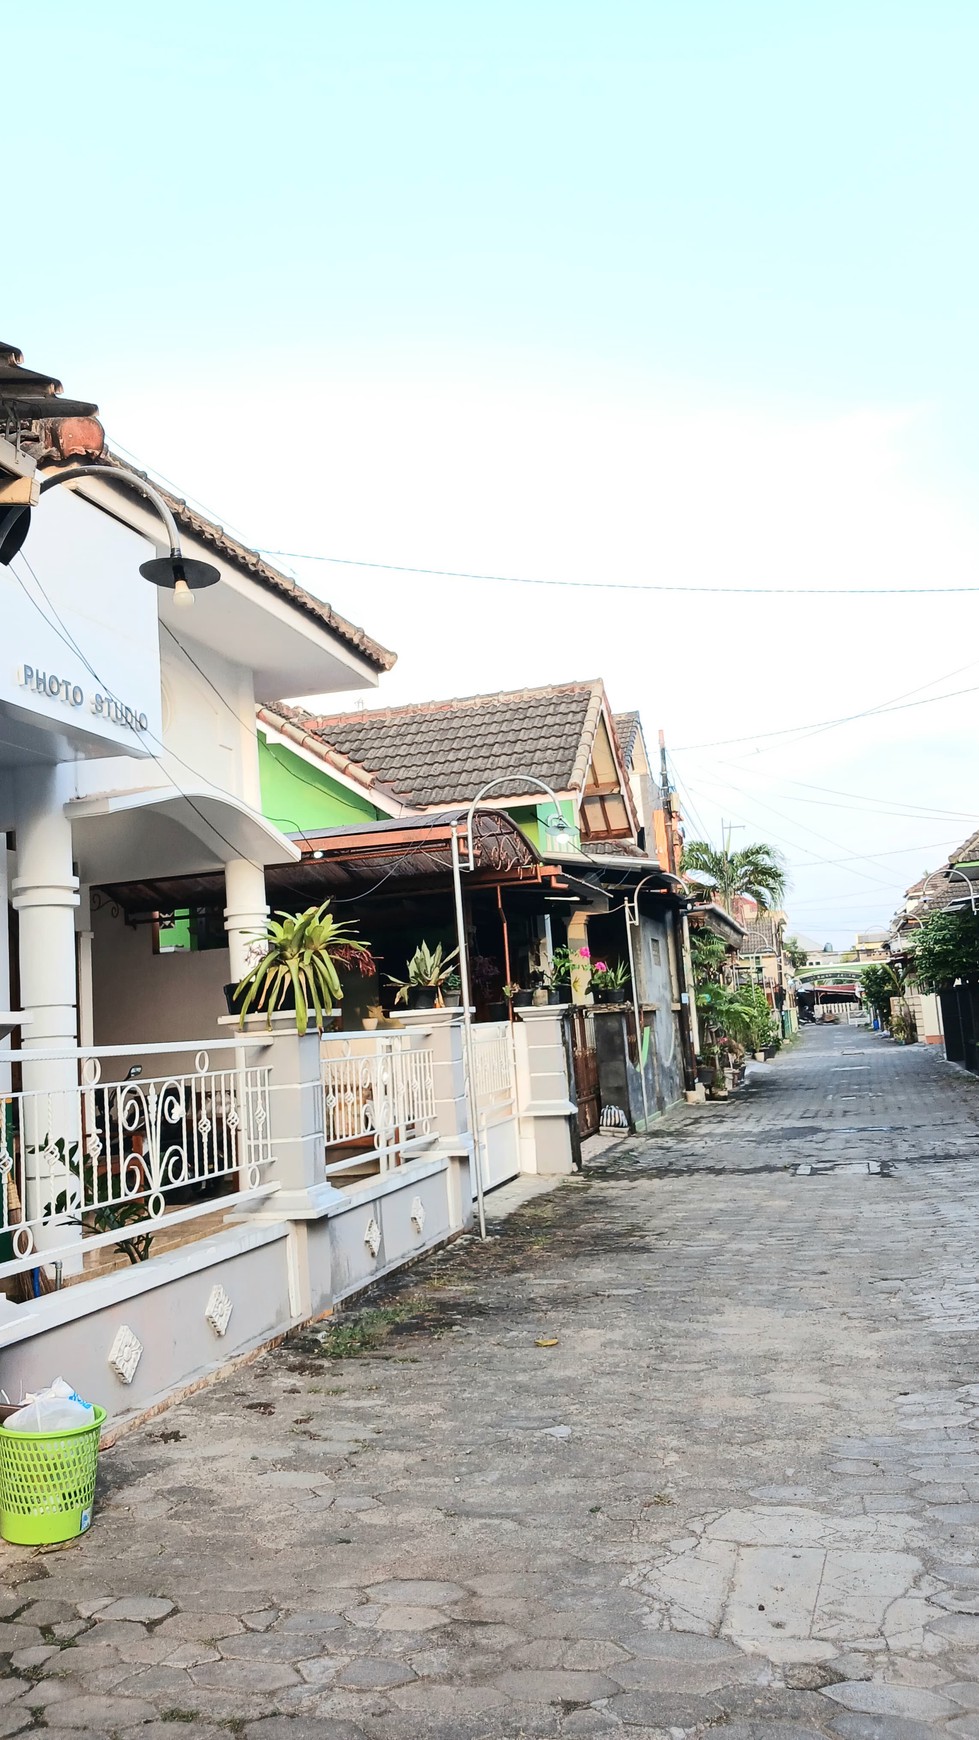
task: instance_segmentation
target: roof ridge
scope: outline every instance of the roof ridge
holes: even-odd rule
[[[395,715],[433,713],[482,703],[498,701],[536,700],[557,695],[589,692],[593,694],[604,687],[600,678],[511,690],[501,690],[466,696],[449,697],[390,705],[378,708],[368,706],[340,713],[307,713],[307,717],[316,721],[317,725],[366,719],[379,719]]]

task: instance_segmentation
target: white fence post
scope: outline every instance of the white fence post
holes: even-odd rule
[[[474,1135],[470,1125],[469,1103],[466,1088],[463,1012],[460,1007],[399,1012],[398,1019],[408,1031],[411,1046],[427,1046],[431,1049],[435,1099],[435,1114],[439,1151],[453,1159],[451,1178],[453,1221],[459,1225],[469,1225],[472,1218]]]
[[[530,1007],[520,1009],[515,1027],[517,1100],[520,1127],[521,1171],[539,1174],[570,1174],[574,1168],[570,1120],[577,1112],[570,1098],[563,1030],[563,1010],[557,1006]]]

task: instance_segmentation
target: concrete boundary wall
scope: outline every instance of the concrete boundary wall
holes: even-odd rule
[[[457,1011],[433,1012],[415,1026],[410,1043],[433,1049],[438,1125],[427,1153],[342,1190],[326,1179],[320,1041],[315,1031],[301,1037],[285,1022],[269,1036],[273,1090],[269,1096],[270,1172],[276,1191],[251,1210],[227,1202],[228,1222],[218,1234],[14,1307],[0,1300],[0,1385],[14,1401],[63,1375],[85,1397],[107,1408],[109,1433],[149,1414],[423,1254],[449,1241],[473,1223],[474,1158],[469,1126],[462,1020]],[[571,1105],[559,1012],[529,1009],[517,1032],[517,1096],[522,1172],[571,1173]]]

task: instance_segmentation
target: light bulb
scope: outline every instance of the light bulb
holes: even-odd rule
[[[185,609],[194,606],[194,596],[185,579],[179,578],[175,580],[173,604],[179,608]]]

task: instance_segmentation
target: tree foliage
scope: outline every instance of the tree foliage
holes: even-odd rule
[[[711,878],[716,885],[717,900],[730,913],[736,896],[747,896],[756,902],[760,910],[766,911],[779,906],[784,898],[787,884],[787,876],[782,855],[774,848],[762,843],[755,843],[735,852],[716,848],[706,841],[690,841],[684,846],[683,869],[697,871]]]
[[[796,936],[785,938],[784,947],[785,953],[793,970],[800,970],[808,965],[808,950],[802,945]]]
[[[704,984],[720,982],[727,957],[727,946],[721,938],[706,928],[691,931],[691,954],[695,981],[698,987]]]
[[[867,966],[861,976],[860,985],[863,997],[878,1018],[889,1025],[892,998],[901,995],[902,984],[898,974],[893,967],[885,963],[874,963]]]
[[[979,915],[945,910],[935,914],[924,922],[916,935],[912,970],[914,979],[920,989],[927,992],[938,992],[952,985],[957,978],[979,975]]]

